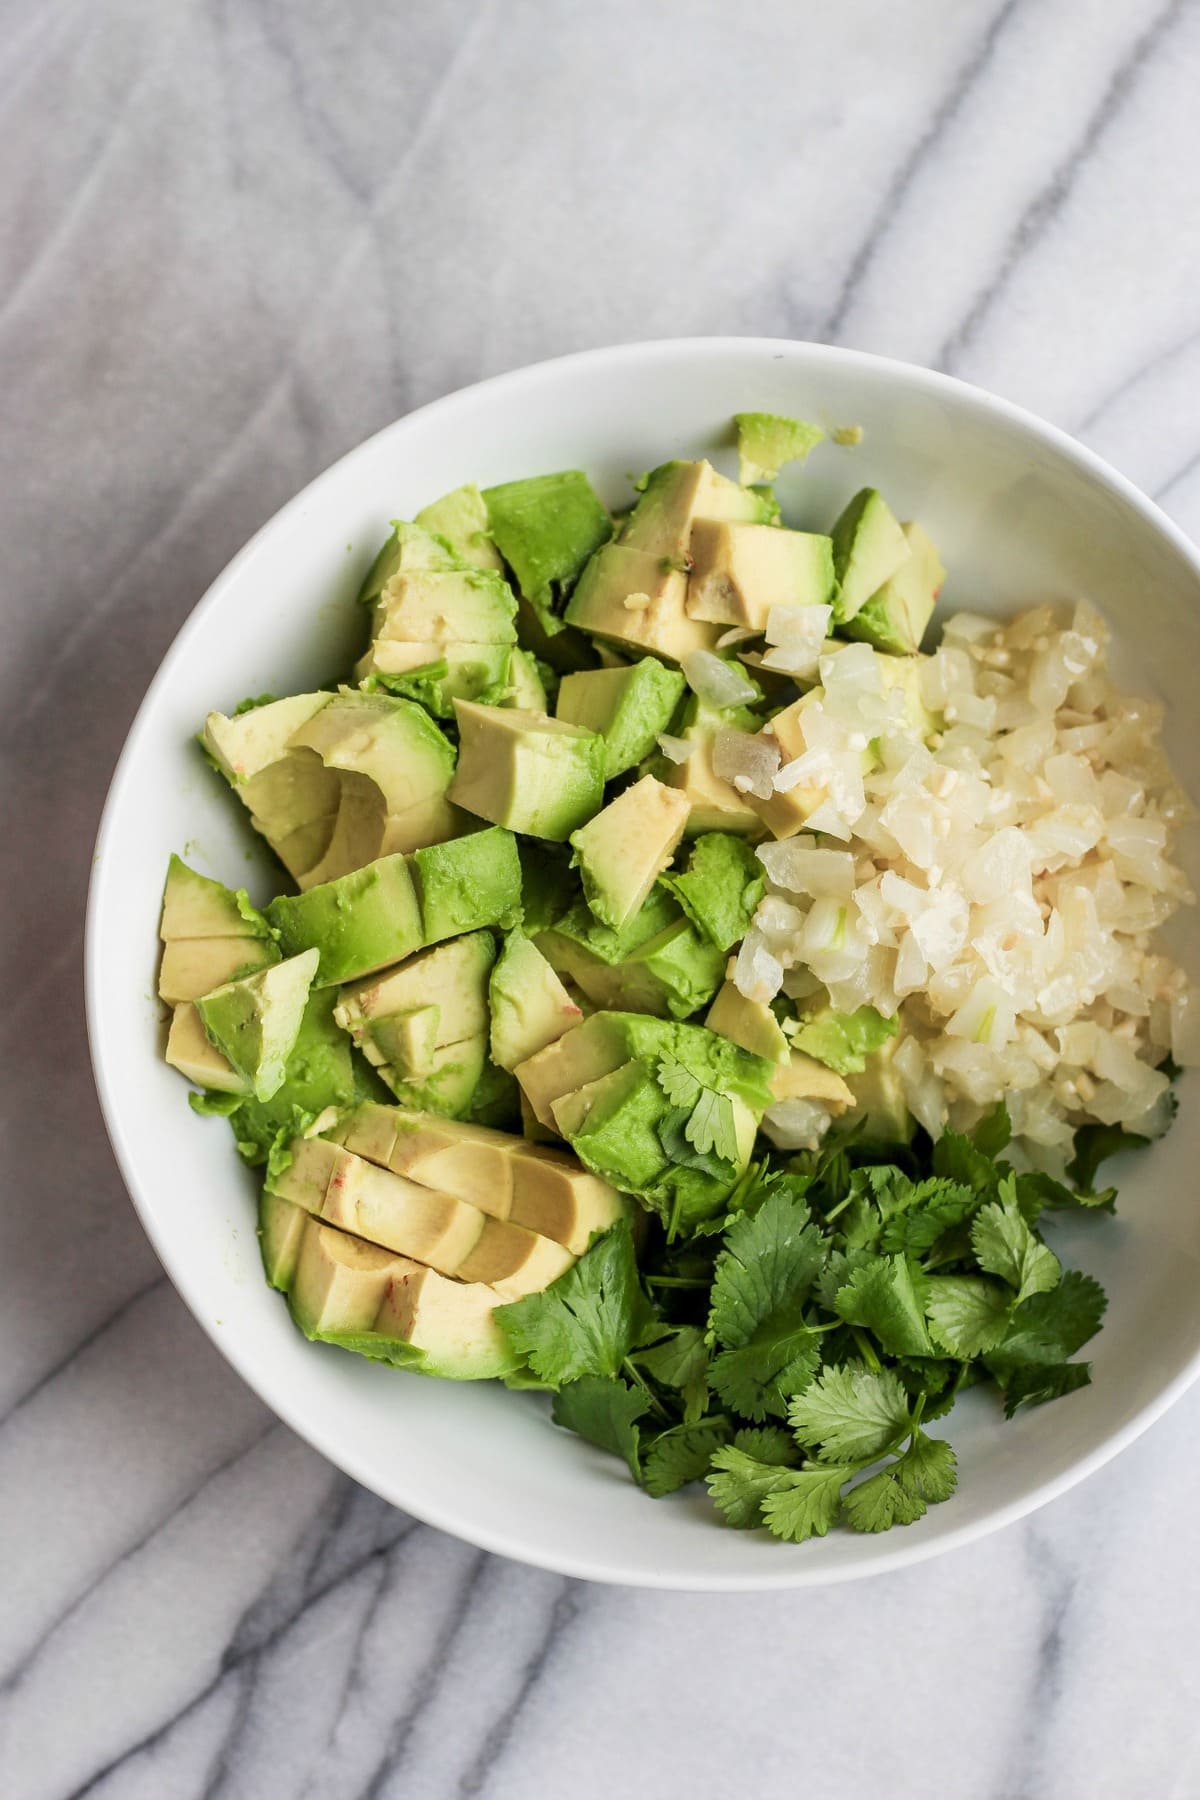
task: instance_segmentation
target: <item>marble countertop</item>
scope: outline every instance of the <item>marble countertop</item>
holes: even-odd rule
[[[1191,1477],[1200,1477],[1200,1389],[1103,1473],[1019,1526],[941,1561],[854,1587],[774,1597],[692,1597],[592,1588],[483,1555],[389,1510],[288,1434],[220,1360],[162,1276],[114,1170],[92,1091],[81,1018],[81,912],[94,832],[111,766],[146,682],[200,592],[255,527],[340,452],[399,413],[479,376],[593,343],[698,332],[796,335],[865,347],[946,368],[1036,408],[1107,455],[1200,533],[1200,208],[1196,172],[1200,10],[1176,0],[844,0],[839,6],[614,0],[555,10],[530,0],[365,1],[11,0],[0,14],[0,383],[2,874],[4,1207],[0,1217],[0,1790],[10,1800],[198,1800],[721,1795],[980,1800],[1189,1800],[1200,1794],[1200,1576]]]

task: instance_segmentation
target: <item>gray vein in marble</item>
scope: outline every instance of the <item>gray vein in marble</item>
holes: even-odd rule
[[[492,1771],[506,1751],[517,1729],[529,1699],[542,1678],[563,1634],[578,1618],[582,1602],[580,1584],[565,1578],[554,1601],[546,1628],[537,1647],[526,1663],[518,1689],[511,1703],[489,1728],[481,1746],[458,1780],[457,1791],[466,1800],[483,1792]]]
[[[962,320],[940,349],[936,366],[949,372],[957,372],[987,317],[991,314],[1017,268],[1044,236],[1065,205],[1078,178],[1102,138],[1136,90],[1141,76],[1171,30],[1186,14],[1192,0],[1170,0],[1135,41],[1131,51],[1115,71],[1077,142],[1026,207],[1006,243],[996,270],[977,295]]]
[[[74,1366],[77,1358],[94,1345],[125,1318],[140,1302],[166,1282],[166,1275],[160,1272],[138,1287],[103,1320],[76,1342],[22,1394],[17,1397],[0,1417],[0,1428],[7,1424],[58,1378]],[[4,1683],[0,1681],[0,1693],[4,1688]]]
[[[833,304],[815,335],[821,341],[837,342],[855,298],[883,240],[896,222],[897,216],[920,171],[938,149],[947,130],[968,103],[973,90],[992,61],[996,46],[1022,0],[1004,0],[1004,4],[996,11],[928,125],[897,170],[872,218],[866,233],[847,270]]]
[[[1064,1658],[1069,1652],[1071,1614],[1078,1577],[1069,1571],[1044,1533],[1035,1525],[1028,1529],[1025,1547],[1031,1582],[1040,1596],[1042,1611],[1041,1627],[1035,1657],[1026,1675],[1027,1689],[1020,1736],[1012,1751],[1010,1763],[994,1792],[991,1800],[1033,1800],[1046,1792],[1044,1760],[1056,1708],[1061,1697]]]
[[[1152,376],[1156,375],[1200,342],[1200,325],[1179,339],[1142,360],[1116,385],[1101,396],[1074,425],[1074,433],[1083,437],[1113,407]]]

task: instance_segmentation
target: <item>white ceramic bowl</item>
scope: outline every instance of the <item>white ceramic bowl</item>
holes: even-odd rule
[[[877,483],[899,513],[928,526],[950,571],[942,605],[1007,612],[1042,598],[1089,595],[1123,635],[1119,672],[1167,701],[1169,749],[1192,792],[1200,795],[1200,750],[1190,722],[1200,661],[1200,558],[1168,520],[1116,473],[1058,431],[982,392],[916,367],[798,342],[730,339],[651,343],[586,353],[487,381],[402,419],[343,458],[269,521],[216,581],[182,630],[148,691],[116,770],[96,849],[86,944],[88,1017],[97,1084],[116,1155],[143,1223],[177,1289],[218,1347],[280,1417],[355,1478],[414,1515],[488,1549],[577,1576],[675,1589],[797,1588],[893,1568],[965,1542],[1020,1516],[1096,1469],[1158,1416],[1200,1368],[1200,1219],[1193,1176],[1200,1157],[1200,1110],[1188,1104],[1169,1139],[1122,1169],[1120,1218],[1050,1227],[1066,1258],[1097,1274],[1111,1295],[1107,1323],[1093,1347],[1094,1386],[1007,1424],[986,1395],[968,1395],[947,1426],[962,1468],[958,1494],[913,1527],[872,1538],[841,1532],[797,1548],[721,1526],[702,1489],[652,1502],[630,1484],[620,1464],[552,1426],[543,1400],[498,1387],[421,1380],[303,1340],[262,1278],[254,1227],[254,1178],[237,1161],[226,1125],[191,1114],[180,1078],[162,1064],[154,983],[162,874],[172,849],[234,884],[266,874],[240,810],[200,758],[193,735],[207,711],[260,691],[297,692],[329,680],[362,629],[351,598],[389,523],[464,480],[484,483],[582,465],[612,502],[628,494],[626,476],[675,455],[725,454],[732,412],[759,408],[865,428],[860,448],[825,447],[778,485],[792,521],[826,522],[857,486]]]

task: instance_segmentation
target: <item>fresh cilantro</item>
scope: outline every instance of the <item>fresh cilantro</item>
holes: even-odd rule
[[[672,1106],[687,1114],[683,1134],[703,1159],[714,1154],[731,1174],[738,1159],[738,1144],[732,1100],[728,1095],[706,1085],[674,1055],[664,1051],[657,1065],[656,1074],[659,1085]]]
[[[630,1228],[622,1222],[594,1240],[578,1261],[546,1289],[496,1309],[495,1316],[513,1347],[541,1379],[558,1386],[589,1376],[615,1377],[649,1323],[650,1309],[641,1287]]]
[[[1013,1177],[1004,1177],[999,1184],[1000,1200],[982,1207],[971,1226],[971,1241],[978,1264],[986,1273],[998,1276],[1017,1291],[1018,1302],[1055,1286],[1061,1274],[1061,1264],[1052,1251],[1039,1240],[1021,1213]]]
[[[650,1408],[648,1397],[622,1380],[585,1374],[560,1388],[554,1399],[552,1413],[553,1423],[575,1432],[600,1448],[624,1459],[635,1479],[639,1479],[640,1420]]]
[[[708,1325],[714,1340],[728,1349],[747,1344],[774,1313],[801,1305],[825,1260],[826,1246],[820,1229],[811,1221],[806,1203],[781,1193],[771,1195],[754,1215],[737,1215],[726,1232],[725,1249],[716,1264]]]
[[[954,1493],[957,1483],[956,1458],[950,1445],[943,1440],[930,1438],[916,1430],[906,1451],[888,1466],[849,1490],[843,1502],[847,1521],[855,1531],[873,1533],[913,1522],[924,1514],[929,1504],[944,1501]]]
[[[1009,1145],[1012,1136],[1011,1121],[1006,1105],[1001,1101],[976,1127],[972,1135],[973,1146],[985,1156],[994,1160]]]
[[[856,1471],[853,1465],[848,1467],[833,1465],[788,1472],[786,1480],[766,1494],[760,1504],[763,1520],[774,1535],[786,1541],[797,1543],[816,1537],[823,1537],[837,1521],[842,1507],[842,1487]]]
[[[1003,1381],[1006,1372],[1021,1366],[1038,1365],[1047,1366],[1068,1360],[1099,1331],[1107,1301],[1099,1282],[1079,1271],[1068,1270],[1054,1288],[1034,1294],[1014,1309],[1008,1331],[987,1359],[989,1369]]]
[[[674,1427],[656,1436],[644,1450],[642,1460],[643,1483],[652,1497],[661,1497],[703,1477],[711,1465],[713,1454],[728,1441],[730,1433],[727,1420],[715,1419],[695,1424]]]
[[[768,1416],[787,1417],[787,1401],[806,1386],[818,1368],[820,1337],[805,1326],[799,1314],[773,1313],[745,1344],[720,1351],[714,1358],[708,1375],[712,1387],[730,1409],[761,1424]]]
[[[746,1451],[731,1444],[717,1449],[713,1456],[707,1484],[713,1502],[730,1525],[742,1529],[755,1527],[762,1523],[762,1506],[767,1497],[786,1488],[794,1471],[774,1461],[760,1460]]]
[[[897,1375],[891,1370],[874,1370],[860,1363],[827,1369],[807,1390],[790,1402],[787,1415],[798,1440],[806,1449],[816,1450],[822,1461],[870,1461],[881,1455],[910,1427],[909,1397]]]
[[[686,1324],[677,1327],[665,1338],[648,1348],[636,1351],[633,1359],[639,1368],[662,1386],[679,1391],[683,1403],[685,1424],[694,1424],[705,1411],[708,1403],[707,1375],[709,1355],[703,1332],[696,1326]]]
[[[734,1442],[737,1448],[760,1461],[785,1466],[793,1466],[797,1459],[796,1445],[792,1434],[780,1426],[762,1426],[743,1429],[735,1433]]]
[[[1131,1132],[1118,1125],[1093,1124],[1082,1127],[1075,1134],[1073,1157],[1066,1171],[1081,1193],[1089,1195],[1094,1193],[1096,1176],[1101,1164],[1116,1154],[1129,1150],[1146,1148],[1153,1140],[1142,1135]]]
[[[1087,1363],[1062,1363],[1034,1366],[1015,1370],[1008,1378],[1004,1386],[1005,1416],[1011,1419],[1020,1407],[1040,1405],[1065,1396],[1091,1383],[1091,1366]]]
[[[1013,1302],[1012,1293],[998,1281],[970,1275],[933,1276],[928,1279],[926,1309],[931,1333],[937,1343],[953,1356],[969,1360],[995,1349],[1005,1335]]]
[[[968,1138],[952,1131],[946,1131],[934,1146],[932,1156],[933,1174],[968,1187],[980,1198],[990,1198],[995,1192],[1001,1178],[1007,1171],[1003,1164],[998,1164]]]
[[[835,1297],[835,1310],[846,1323],[868,1330],[888,1353],[899,1356],[927,1356],[935,1352],[926,1321],[928,1278],[914,1260],[898,1254],[878,1257],[856,1271]]]

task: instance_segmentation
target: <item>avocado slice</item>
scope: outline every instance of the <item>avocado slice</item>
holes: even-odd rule
[[[461,935],[416,954],[394,968],[343,989],[335,1008],[335,1019],[374,1063],[391,1065],[402,1077],[418,1077],[432,1069],[434,1050],[482,1035],[488,1026],[487,981],[495,956],[495,942],[490,931],[480,930]]]
[[[934,544],[918,523],[910,520],[901,526],[909,547],[910,557],[867,599],[857,613],[843,625],[847,636],[871,643],[878,650],[898,657],[916,654],[936,604],[946,573]]]
[[[745,412],[734,415],[739,461],[739,482],[748,485],[773,482],[783,467],[792,462],[803,461],[814,447],[824,439],[825,432],[814,424],[780,415],[761,412]]]
[[[509,932],[502,952],[491,972],[488,994],[490,1009],[490,1050],[493,1062],[508,1071],[581,1021],[583,1014],[536,945],[520,931]]]
[[[273,940],[247,936],[243,938],[227,937],[174,939],[164,945],[158,980],[159,999],[172,1006],[197,999],[224,983],[252,973],[279,961],[280,953]]]
[[[707,1028],[723,1035],[750,1052],[777,1064],[786,1062],[790,1054],[789,1043],[771,1007],[765,1003],[750,1000],[739,991],[730,978],[723,983],[705,1019]]]
[[[658,466],[636,482],[641,496],[620,532],[620,543],[686,570],[693,524],[697,519],[769,524],[774,514],[772,501],[717,473],[708,461],[675,461]]]
[[[454,570],[463,567],[463,559],[443,536],[421,523],[393,520],[391,534],[379,551],[364,579],[358,594],[358,602],[365,605],[374,603],[388,582],[402,573],[425,570]]]
[[[487,507],[481,492],[475,484],[464,484],[441,497],[415,514],[415,523],[448,543],[459,558],[475,567],[503,573],[503,560],[490,536]]]
[[[737,524],[700,520],[693,527],[691,542],[692,571],[688,578],[687,609],[691,618],[764,632],[772,606],[829,605],[835,588],[832,541],[829,537],[757,524]]]
[[[522,875],[516,840],[510,831],[497,826],[473,831],[449,841],[417,850],[409,861],[420,911],[422,940],[426,946],[477,929],[507,922],[520,907]]]
[[[811,1100],[822,1105],[835,1115],[845,1112],[854,1104],[853,1095],[845,1079],[835,1071],[813,1057],[799,1051],[793,1051],[778,1067],[772,1082],[772,1089],[776,1102],[794,1098]]]
[[[196,1008],[208,1038],[235,1071],[244,1077],[257,1101],[268,1101],[285,1082],[287,1064],[295,1047],[309,993],[319,963],[319,951],[311,949],[253,974],[227,983],[195,1001]]]
[[[391,1063],[379,1066],[379,1075],[403,1105],[455,1117],[468,1113],[472,1109],[478,1088],[486,1072],[488,1040],[486,1031],[482,1030],[471,1037],[434,1047],[428,1067],[419,1074],[409,1075]]]
[[[728,952],[744,937],[766,888],[763,867],[743,837],[727,832],[708,832],[694,838],[685,870],[661,878],[662,884],[675,898],[696,928],[719,950]]]
[[[834,620],[841,625],[854,618],[869,598],[907,561],[911,553],[909,543],[897,519],[876,489],[864,488],[853,497],[832,528],[834,568],[838,583],[834,604]]]
[[[250,902],[245,890],[232,891],[216,880],[204,876],[193,870],[176,855],[171,855],[164,890],[160,934],[162,941],[227,937],[255,937],[266,939],[271,934],[266,919]]]
[[[822,1008],[806,1016],[793,1037],[796,1048],[844,1076],[863,1073],[869,1056],[896,1034],[898,1026],[895,1018],[886,1017],[870,1006],[863,1006],[851,1012],[840,1012],[831,1007]]]
[[[695,649],[714,650],[720,629],[691,617],[687,609],[687,563],[625,542],[605,545],[585,567],[567,610],[568,622],[623,651],[648,652],[678,665]]]
[[[647,774],[620,793],[571,836],[587,902],[596,919],[619,932],[642,907],[657,879],[668,866],[686,826],[690,810],[686,797]]]
[[[247,1095],[250,1091],[250,1083],[212,1044],[206,1033],[195,1003],[190,1001],[174,1005],[164,1056],[166,1061],[197,1086],[216,1093]]]
[[[516,641],[516,600],[502,575],[463,564],[459,567],[411,569],[393,576],[382,589],[374,605],[372,637],[377,646],[390,642],[436,642],[442,646],[453,644],[511,644]]]
[[[341,778],[335,770],[327,770],[313,751],[292,746],[291,737],[332,700],[332,694],[321,692],[285,698],[231,717],[214,711],[208,715],[201,737],[202,745],[250,813],[252,826],[268,841],[293,878],[298,879],[325,854],[333,832],[341,796]]]
[[[552,841],[562,841],[597,810],[602,800],[604,780],[604,744],[596,734],[536,712],[458,702],[455,709],[460,733],[459,763],[449,796],[459,806],[508,829]]]
[[[654,750],[658,736],[667,730],[685,689],[685,679],[680,671],[669,668],[650,655],[630,664],[615,668],[581,671],[565,675],[560,684],[556,706],[556,717],[595,732],[605,740],[605,781],[636,765]]]
[[[504,691],[499,704],[521,710],[545,713],[549,708],[549,697],[543,670],[548,678],[552,672],[544,665],[540,666],[537,657],[526,649],[514,647],[503,685]]]
[[[421,913],[408,862],[402,854],[394,854],[295,896],[277,896],[266,910],[286,955],[316,947],[321,954],[315,986],[323,987],[348,981],[385,967],[409,954],[422,943]]]
[[[563,630],[562,605],[591,555],[612,535],[612,521],[583,471],[568,470],[492,486],[483,493],[492,538],[513,573],[522,598],[529,604],[545,631],[552,636]]]
[[[286,1293],[293,1284],[302,1241],[309,1216],[304,1210],[286,1201],[264,1188],[260,1193],[258,1204],[258,1235],[264,1270],[269,1285]]]

